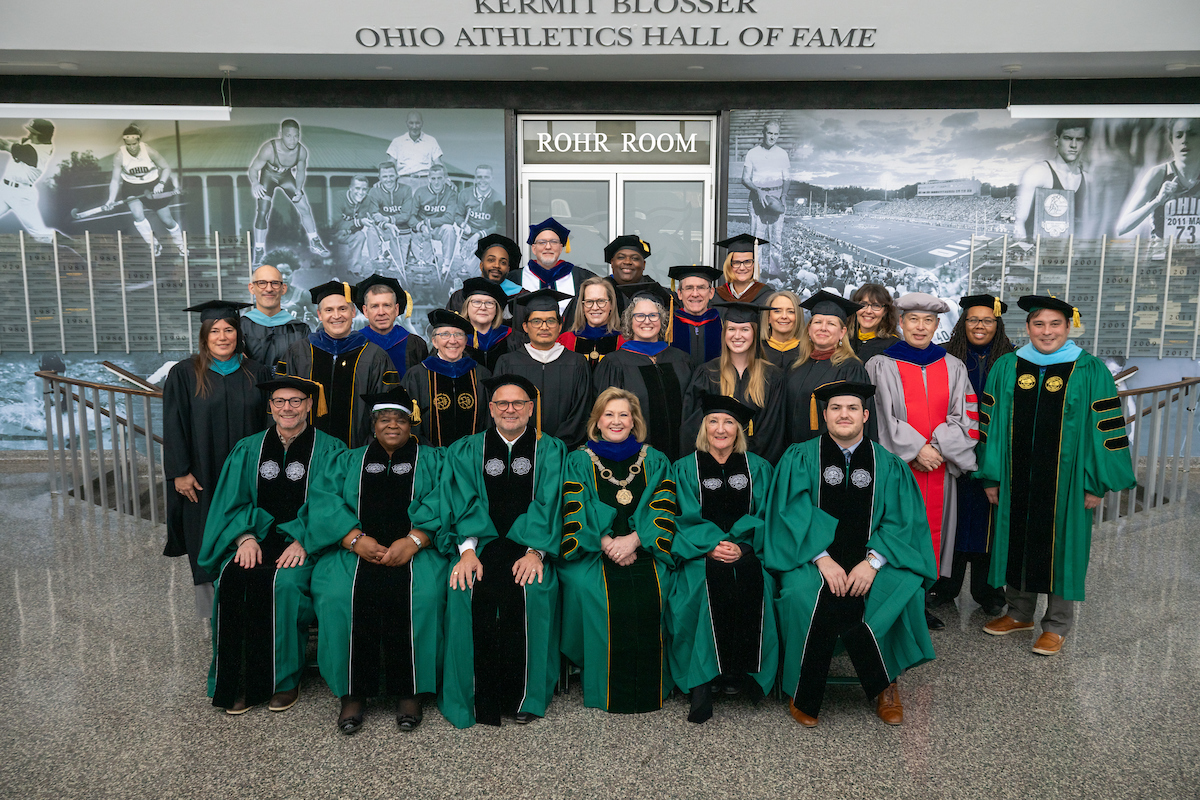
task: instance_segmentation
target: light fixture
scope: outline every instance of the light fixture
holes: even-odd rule
[[[544,66],[534,66],[530,68],[533,71],[548,71],[550,67]]]
[[[691,65],[686,68],[689,70],[704,70],[705,67],[701,65]]]
[[[1105,118],[1151,118],[1200,117],[1200,104],[1100,104],[1078,105],[1057,104],[1053,105],[1014,105],[1007,106],[1012,119],[1039,119],[1072,118],[1090,119]]]
[[[393,67],[389,65],[376,65],[375,69],[381,71],[389,71],[393,70]]]
[[[1180,71],[1200,68],[1200,64],[1180,63],[1172,63],[1165,66],[1165,71]]]
[[[136,120],[184,120],[229,121],[231,108],[226,106],[143,105],[0,103],[0,118],[22,118],[37,117],[71,119]]]

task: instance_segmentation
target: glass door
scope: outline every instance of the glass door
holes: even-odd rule
[[[528,199],[524,225],[521,230],[527,235],[528,226],[552,216],[571,231],[569,239],[571,251],[562,255],[563,259],[598,274],[607,274],[607,266],[603,258],[604,247],[613,238],[611,222],[614,215],[612,205],[615,194],[608,175],[597,179],[565,180],[537,178],[529,175],[525,193]]]
[[[706,263],[706,254],[712,252],[712,237],[711,180],[707,176],[691,178],[687,176],[653,175],[642,173],[622,173],[617,176],[620,184],[620,217],[623,223],[621,233],[637,235],[651,246],[652,255],[648,261],[647,274],[665,285],[669,282],[667,273],[671,266]]]

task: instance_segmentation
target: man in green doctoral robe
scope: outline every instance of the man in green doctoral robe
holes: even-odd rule
[[[320,393],[318,383],[286,375],[257,385],[270,394],[269,406],[275,423],[265,431],[240,439],[226,460],[209,508],[199,560],[202,568],[219,577],[214,581],[213,654],[207,689],[214,705],[237,715],[268,699],[271,711],[285,711],[297,701],[308,628],[314,617],[309,585],[314,562],[302,543],[305,537],[302,515],[312,474],[324,472],[344,448],[339,441],[307,424],[313,395]]]
[[[444,501],[453,519],[437,537],[438,549],[456,561],[451,569],[446,614],[446,647],[440,710],[453,725],[462,729],[478,722],[499,726],[503,716],[512,716],[519,725],[544,716],[558,678],[560,614],[558,580],[553,562],[561,545],[562,467],[566,452],[561,441],[529,425],[539,393],[527,378],[503,374],[485,381],[494,428],[460,439],[446,451],[442,476]]]
[[[1112,375],[1102,362],[1068,339],[1072,319],[1078,327],[1078,312],[1072,305],[1054,297],[1022,296],[1017,304],[1028,313],[1026,327],[1031,342],[997,360],[990,372],[980,410],[979,478],[983,481],[989,501],[997,506],[989,583],[1005,587],[1008,613],[986,624],[984,631],[996,636],[1032,629],[1038,594],[1047,594],[1047,610],[1041,621],[1043,631],[1031,650],[1038,655],[1057,655],[1074,622],[1074,600],[1083,601],[1093,516],[1105,493],[1133,488],[1136,484],[1120,401]]]
[[[886,724],[900,725],[904,715],[895,681],[901,672],[935,658],[924,615],[924,593],[938,577],[923,498],[907,464],[864,436],[866,401],[875,393],[872,385],[840,381],[818,388],[815,395],[823,404],[827,433],[788,448],[777,467],[766,513],[765,541],[762,548],[766,568],[780,574],[777,606],[783,650],[782,687],[793,698],[788,710],[804,727],[816,726],[831,660],[839,639],[849,655],[868,699],[876,698],[876,713]]]

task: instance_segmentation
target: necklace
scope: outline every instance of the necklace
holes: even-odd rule
[[[636,461],[630,468],[626,479],[618,481],[614,478],[613,472],[602,464],[597,456],[589,449],[585,448],[601,478],[620,488],[615,496],[620,505],[629,505],[633,500],[633,493],[626,487],[642,470],[642,465],[649,446],[643,445],[640,450]]]

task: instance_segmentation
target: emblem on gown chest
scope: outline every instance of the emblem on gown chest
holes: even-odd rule
[[[403,462],[392,465],[392,472],[397,475],[404,475],[412,471],[413,468],[411,463]]]
[[[718,478],[707,478],[702,481],[703,487],[711,491],[714,491],[718,489],[723,485],[723,481]]]
[[[863,469],[855,469],[851,474],[851,483],[856,487],[860,489],[867,487],[871,483],[872,477],[870,473]]]
[[[386,470],[387,468],[385,464],[372,462],[365,465],[365,471],[370,474],[378,474]]]
[[[457,400],[459,407],[465,410],[473,408],[475,404],[475,398],[473,394],[459,394]]]
[[[823,472],[823,478],[827,484],[834,486],[841,485],[844,480],[844,472],[840,467],[834,466],[827,466]]]
[[[1052,376],[1047,379],[1045,386],[1048,392],[1058,392],[1063,388],[1064,382],[1062,378],[1058,376]]]
[[[290,462],[285,469],[285,474],[287,478],[293,481],[299,481],[305,476],[306,470],[304,465],[298,462]]]
[[[512,469],[515,474],[522,476],[527,475],[532,468],[532,464],[528,458],[523,457],[519,457],[512,462]]]
[[[487,461],[484,466],[484,470],[489,476],[494,477],[498,476],[505,471],[505,466],[504,462],[497,458],[492,458]]]
[[[1036,378],[1031,374],[1026,373],[1019,376],[1017,380],[1017,384],[1020,389],[1027,390],[1033,388],[1036,384]]]
[[[443,411],[449,408],[451,404],[451,400],[449,394],[439,394],[441,393],[435,395],[434,402],[435,407],[440,411]]]
[[[267,480],[274,480],[280,473],[280,468],[278,463],[273,460],[269,460],[260,465],[259,472],[260,476]]]
[[[736,474],[729,477],[728,482],[730,486],[736,490],[740,491],[746,488],[749,484],[749,477],[743,474]]]
[[[621,488],[616,494],[616,500],[622,505],[627,505],[631,503],[633,499],[633,495],[631,491],[625,488]]]

